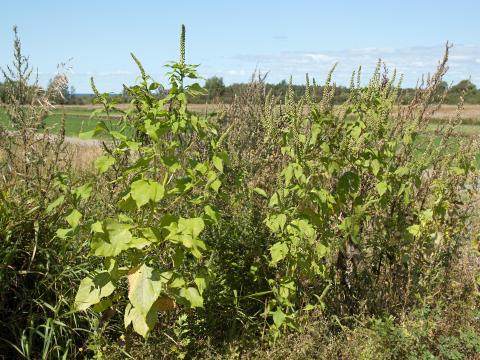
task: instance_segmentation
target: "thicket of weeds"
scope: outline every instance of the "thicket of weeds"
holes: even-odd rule
[[[103,154],[83,169],[72,165],[75,153],[62,136],[51,136],[43,121],[56,94],[45,93],[30,77],[31,72],[15,32],[15,64],[4,72],[9,97],[4,105],[10,120],[9,130],[2,129],[1,145],[0,209],[1,355],[5,358],[148,358],[229,358],[450,359],[477,358],[480,353],[480,317],[478,291],[478,138],[455,136],[460,116],[453,118],[433,136],[426,131],[438,103],[439,87],[447,70],[448,48],[436,72],[419,87],[410,105],[398,110],[401,81],[379,64],[367,87],[360,84],[360,70],[352,76],[350,98],[340,109],[333,109],[332,70],[322,88],[307,83],[305,95],[298,101],[291,90],[283,100],[266,93],[264,78],[259,75],[219,112],[207,117],[188,112],[186,99],[203,91],[197,83],[196,66],[185,63],[185,33],[182,29],[180,59],[170,64],[168,95],[160,100],[154,93],[162,86],[148,75],[138,59],[132,56],[140,71],[140,83],[125,88],[132,100],[129,110],[117,109],[107,94],[99,94],[92,82],[96,103],[103,105],[102,122],[81,138],[100,136]],[[123,118],[112,128],[107,120],[110,113]]]

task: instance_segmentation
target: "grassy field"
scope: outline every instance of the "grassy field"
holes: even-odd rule
[[[65,116],[65,135],[71,137],[77,137],[82,132],[92,130],[100,119],[100,117],[91,117],[92,109],[88,108],[66,108],[62,109],[53,110],[52,113],[48,115],[45,121],[46,126],[52,130],[53,134],[57,132],[63,116]],[[0,108],[0,125],[8,126],[7,116],[4,110]],[[115,115],[110,121],[116,123]]]
[[[55,129],[60,122],[63,115],[65,115],[65,125],[66,135],[70,137],[77,137],[79,133],[92,130],[101,117],[91,117],[92,112],[99,106],[85,105],[83,106],[65,106],[54,110],[46,119],[46,125],[55,131]],[[456,128],[459,135],[467,136],[480,134],[480,105],[466,105],[459,115],[463,123]],[[456,106],[446,105],[434,114],[429,130],[433,132],[443,125],[451,118],[456,116]],[[206,104],[193,104],[188,107],[192,111],[204,114],[214,112],[219,106]],[[0,124],[7,125],[7,118],[3,109],[0,109]],[[109,120],[114,122],[120,117],[120,112],[114,112]],[[119,108],[126,108],[129,104],[120,104]]]

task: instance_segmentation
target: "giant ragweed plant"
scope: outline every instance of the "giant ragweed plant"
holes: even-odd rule
[[[137,333],[146,336],[157,321],[159,312],[171,310],[177,307],[194,308],[203,308],[203,294],[208,282],[208,270],[204,265],[204,254],[207,249],[200,236],[207,225],[217,221],[218,213],[209,205],[211,197],[219,191],[226,154],[219,150],[221,138],[207,119],[191,113],[187,110],[187,97],[204,91],[199,85],[191,81],[197,79],[196,66],[185,63],[185,32],[182,26],[180,61],[168,64],[170,81],[168,93],[163,97],[158,96],[158,90],[164,89],[147,75],[138,59],[132,55],[140,70],[140,83],[126,89],[132,98],[130,110],[124,111],[121,130],[111,130],[107,121],[100,122],[95,129],[82,137],[107,134],[111,141],[105,141],[105,154],[96,161],[96,169],[108,180],[115,198],[111,217],[95,220],[91,225],[91,256],[104,258],[103,266],[82,280],[75,301],[75,309],[84,310],[95,304],[97,310],[124,306],[124,319],[126,328],[131,324]],[[104,111],[109,113],[116,108],[107,95],[100,95],[93,85],[97,102],[104,105]],[[75,210],[76,218],[71,222],[72,228],[77,226],[81,214]]]

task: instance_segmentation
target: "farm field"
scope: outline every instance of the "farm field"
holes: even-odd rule
[[[66,105],[60,106],[49,114],[45,120],[46,126],[51,128],[53,132],[56,132],[57,124],[59,124],[63,116],[65,116],[65,126],[66,136],[73,137],[77,137],[79,133],[89,131],[95,128],[96,123],[99,121],[99,117],[91,117],[92,112],[100,107],[98,106],[85,105],[79,106]],[[458,113],[462,123],[456,129],[459,134],[464,135],[475,135],[480,134],[480,105],[465,105],[464,109]],[[435,113],[431,120],[432,124],[429,125],[429,130],[434,131],[440,127],[450,119],[456,117],[458,107],[450,105],[443,105],[440,110]],[[189,104],[189,110],[199,114],[207,114],[219,110],[219,105],[211,105]],[[4,111],[0,107],[0,124],[6,124],[7,119]],[[121,114],[113,112],[110,116],[110,121],[115,122]],[[129,104],[119,104],[118,108],[126,109]]]

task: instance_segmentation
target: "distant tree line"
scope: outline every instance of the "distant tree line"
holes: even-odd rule
[[[231,103],[238,92],[248,84],[242,83],[236,83],[229,85],[224,85],[223,78],[214,76],[206,80],[204,86],[208,93],[191,99],[193,103],[210,103],[214,102]],[[444,92],[448,89],[444,99],[444,104],[458,104],[462,95],[466,104],[480,104],[480,90],[469,80],[463,80],[449,88],[449,84],[444,82],[439,86],[436,96],[438,100],[443,98]],[[286,94],[289,85],[286,80],[283,80],[276,84],[266,83],[266,93],[270,92],[275,96],[283,98]],[[335,92],[334,100],[335,104],[340,104],[347,100],[351,90],[345,86],[337,86]],[[405,104],[411,101],[415,92],[415,88],[402,88],[400,94],[401,98],[401,102]],[[293,84],[292,89],[297,99],[305,94],[305,85],[297,85]],[[316,85],[314,93],[315,100],[320,101],[323,93],[323,88]]]
[[[234,100],[235,94],[238,94],[248,83],[236,83],[229,85],[225,85],[222,77],[214,76],[205,80],[204,88],[209,92],[202,95],[197,95],[189,100],[193,103],[230,103]],[[480,104],[480,91],[475,84],[468,80],[463,80],[450,87],[448,83],[444,82],[439,86],[436,96],[438,100],[443,97],[445,90],[448,90],[444,99],[444,104],[458,104],[462,95],[466,104]],[[54,101],[58,104],[79,105],[91,104],[93,98],[93,94],[76,94],[74,87],[65,84]],[[289,84],[285,79],[276,84],[266,83],[266,93],[270,93],[274,96],[284,98],[286,94]],[[335,92],[334,101],[335,104],[341,104],[348,99],[350,91],[348,87],[337,85]],[[402,103],[405,104],[409,103],[414,95],[416,89],[410,88],[402,88],[400,94]],[[298,100],[305,92],[305,85],[299,85],[293,84],[292,89],[295,96]],[[130,98],[126,92],[119,94],[112,94],[118,103],[124,103],[129,102]],[[320,101],[324,89],[320,86],[316,86],[312,95],[316,101]],[[6,83],[0,83],[0,102],[6,103]],[[51,79],[46,89],[48,91],[54,79]],[[160,91],[157,95],[161,98],[164,94]]]

